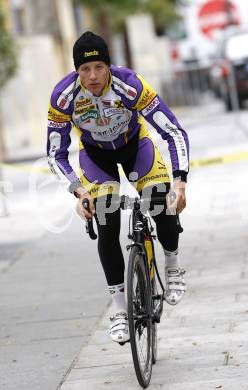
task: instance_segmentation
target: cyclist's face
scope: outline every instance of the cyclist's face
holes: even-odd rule
[[[104,62],[100,61],[93,61],[81,65],[78,69],[77,71],[79,74],[82,83],[86,89],[87,89],[96,96],[100,96],[108,82],[109,76],[109,67]]]

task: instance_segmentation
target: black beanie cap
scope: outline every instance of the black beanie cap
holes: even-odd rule
[[[75,43],[73,47],[73,58],[76,71],[82,64],[93,61],[101,61],[105,62],[110,67],[110,59],[108,47],[104,39],[90,31],[87,31],[81,35]]]

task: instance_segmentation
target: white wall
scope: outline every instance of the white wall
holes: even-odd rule
[[[172,71],[168,43],[165,37],[157,37],[154,30],[154,26],[152,18],[148,15],[135,15],[127,18],[126,22],[127,26],[128,39],[132,61],[134,70],[141,74],[153,87],[157,92],[161,94],[161,82],[166,77],[171,77]]]
[[[8,157],[12,158],[26,156],[36,154],[45,153],[48,102],[52,89],[62,76],[62,65],[61,54],[50,36],[38,36],[19,39],[18,59],[19,67],[17,75],[10,81],[2,92],[0,103],[3,116],[3,122],[4,136]]]

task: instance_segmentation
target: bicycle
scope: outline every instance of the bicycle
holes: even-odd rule
[[[154,229],[151,223],[150,217],[145,215],[143,210],[148,209],[147,205],[150,200],[146,199],[131,198],[127,196],[123,195],[118,202],[120,208],[124,210],[128,208],[132,210],[129,221],[129,229],[128,238],[133,242],[127,246],[127,250],[131,250],[129,257],[127,275],[127,307],[131,349],[136,376],[141,387],[146,388],[150,383],[152,372],[152,365],[156,363],[157,357],[157,325],[160,321],[163,311],[163,305],[165,289],[160,277],[156,261],[154,247],[154,241],[156,237],[153,233]],[[86,220],[86,231],[92,240],[98,238],[94,231],[92,219]],[[150,207],[157,205],[165,205],[165,197],[157,197],[151,202]],[[177,226],[179,232],[183,231],[179,218],[177,215]],[[83,199],[83,206],[89,210],[89,204],[88,199]],[[105,201],[106,208],[110,206],[111,201]],[[130,223],[132,219],[132,228]],[[123,345],[126,343],[118,343]]]

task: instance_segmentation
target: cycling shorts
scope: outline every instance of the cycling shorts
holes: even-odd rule
[[[162,183],[167,184],[170,180],[166,166],[159,151],[155,141],[142,125],[141,128],[125,146],[116,150],[105,150],[85,143],[81,144],[81,148],[79,157],[81,170],[82,171],[80,179],[83,185],[93,198],[110,194],[119,194],[120,180],[120,175],[117,163],[121,165],[128,180],[135,188],[138,192],[142,192],[145,187],[150,187],[157,186]]]

